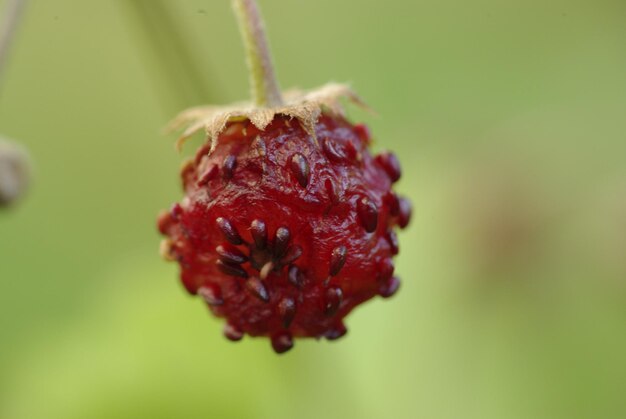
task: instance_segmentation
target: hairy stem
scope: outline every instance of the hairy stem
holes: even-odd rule
[[[275,75],[271,57],[262,19],[257,5],[256,0],[232,0],[234,9],[238,20],[245,47],[250,78],[250,82],[253,99],[258,106],[267,107],[276,107],[282,105],[283,101],[279,87]]]

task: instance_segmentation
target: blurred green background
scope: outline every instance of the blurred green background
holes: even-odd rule
[[[412,199],[416,210],[411,228],[402,234],[397,270],[403,279],[402,291],[391,301],[375,300],[356,310],[348,319],[349,335],[337,343],[298,341],[293,351],[279,358],[263,339],[231,344],[221,336],[221,323],[209,316],[201,301],[187,296],[177,278],[177,267],[159,259],[156,213],[182,196],[177,172],[183,157],[173,150],[173,138],[159,131],[182,108],[205,103],[227,103],[248,97],[247,77],[237,30],[228,0],[31,0],[0,90],[0,132],[27,145],[35,163],[35,182],[26,199],[10,211],[0,212],[0,419],[246,418],[425,418],[432,419],[625,418],[626,409],[626,3],[622,0],[359,0],[261,0],[282,86],[310,88],[332,81],[348,81],[379,113],[376,117],[351,108],[351,118],[369,123],[376,139],[374,149],[393,148],[401,158],[405,172],[398,189]],[[196,138],[184,151],[189,153],[202,141]]]

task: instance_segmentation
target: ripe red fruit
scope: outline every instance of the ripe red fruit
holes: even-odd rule
[[[226,319],[225,336],[233,341],[240,340],[244,334],[270,337],[275,351],[281,353],[293,347],[293,337],[325,337],[332,340],[345,335],[346,329],[342,320],[357,305],[377,295],[390,298],[397,290],[400,282],[394,275],[393,256],[399,252],[395,226],[405,227],[409,222],[411,211],[409,202],[392,192],[391,185],[401,177],[397,158],[391,152],[372,157],[368,149],[370,139],[368,130],[362,125],[352,125],[340,114],[327,109],[307,127],[306,119],[296,119],[277,111],[264,129],[260,129],[247,118],[228,122],[213,143],[206,143],[181,171],[186,198],[159,218],[159,230],[167,236],[162,249],[166,258],[178,261],[181,267],[183,283],[190,293],[201,295],[215,315]]]
[[[174,121],[173,128],[187,127],[178,143],[204,128],[209,140],[183,168],[182,175],[186,198],[159,218],[159,229],[167,238],[161,246],[164,258],[179,261],[183,283],[190,293],[200,295],[215,315],[226,319],[225,336],[236,342],[245,335],[270,337],[274,350],[281,354],[293,347],[293,337],[324,337],[333,341],[346,334],[343,318],[357,305],[377,295],[390,298],[401,284],[394,274],[392,258],[399,250],[395,227],[407,227],[412,210],[408,201],[394,194],[390,187],[402,175],[397,158],[392,153],[384,153],[374,158],[369,153],[370,134],[364,125],[351,125],[344,117],[339,100],[343,96],[363,105],[353,91],[343,85],[329,85],[310,93],[292,92],[282,96],[275,78],[259,12],[255,0],[232,0],[247,51],[254,105],[245,103],[222,108],[212,106],[187,110]]]

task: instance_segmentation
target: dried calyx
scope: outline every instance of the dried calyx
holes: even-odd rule
[[[223,132],[229,122],[248,120],[257,128],[262,131],[272,122],[277,115],[282,115],[298,120],[304,129],[311,135],[315,136],[315,125],[323,111],[339,116],[345,116],[339,99],[345,98],[365,109],[370,109],[349,86],[342,84],[329,84],[318,89],[307,92],[293,90],[285,94],[285,104],[278,107],[259,107],[251,103],[244,102],[226,106],[208,106],[191,108],[180,113],[171,123],[168,130],[184,130],[177,140],[177,148],[181,149],[186,140],[196,133],[204,129],[206,131],[207,139],[211,144],[211,152],[216,148],[218,135]]]

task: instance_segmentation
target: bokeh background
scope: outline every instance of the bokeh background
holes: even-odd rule
[[[178,165],[202,140],[196,138],[180,156],[160,130],[179,109],[203,103],[227,103],[248,97],[247,77],[237,29],[227,0],[31,0],[0,90],[0,131],[28,146],[35,164],[35,181],[26,199],[9,211],[0,211],[0,415],[1,419],[232,418],[363,418],[433,419],[624,418],[626,413],[626,5],[623,0],[261,0],[282,86],[310,88],[332,81],[348,81],[378,113],[377,117],[349,108],[352,119],[369,123],[376,139],[374,149],[393,148],[401,158],[405,175],[397,188],[413,200],[415,211],[412,227],[402,234],[397,269],[404,282],[400,293],[391,301],[374,300],[356,310],[348,319],[349,335],[339,342],[298,341],[291,353],[277,357],[264,339],[248,339],[237,345],[227,342],[201,302],[186,295],[177,278],[177,267],[159,259],[155,216],[181,196]]]

